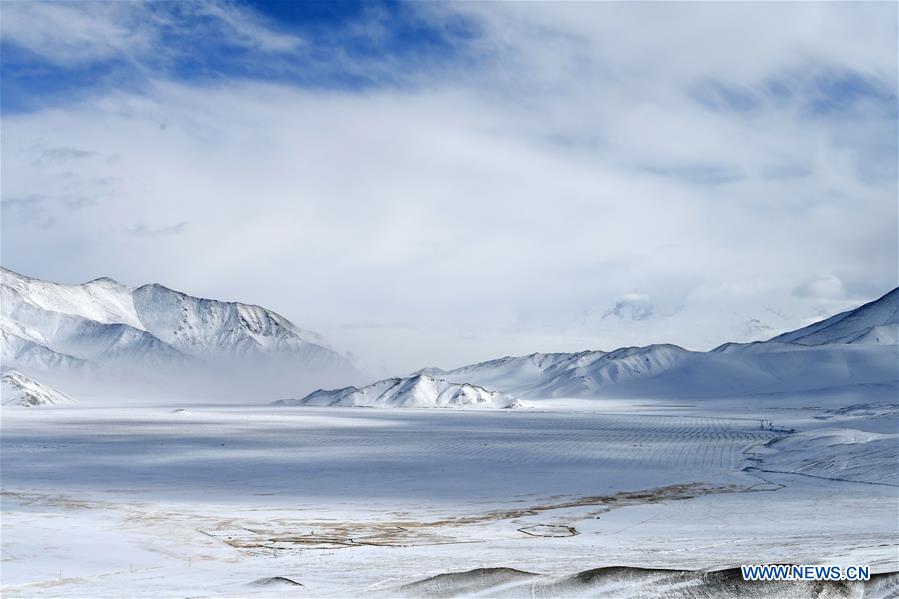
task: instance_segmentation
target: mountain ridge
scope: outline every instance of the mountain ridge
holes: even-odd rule
[[[523,407],[522,403],[511,396],[468,383],[455,383],[423,374],[416,374],[408,377],[397,377],[380,380],[360,388],[352,386],[330,390],[320,389],[298,400],[279,400],[273,405],[290,406],[396,407],[487,408],[500,408],[504,409]]]
[[[198,375],[197,384],[220,377],[240,378],[238,371],[274,384],[277,379],[330,381],[340,379],[361,380],[363,376],[351,358],[330,348],[318,334],[300,328],[278,313],[257,305],[195,297],[154,282],[133,288],[105,276],[77,285],[58,284],[22,275],[2,267],[3,363],[27,373],[33,371],[57,374],[64,370],[81,371],[89,368],[104,375],[125,377],[133,372],[152,375],[154,371]]]
[[[848,310],[802,328],[775,336],[768,341],[773,342],[785,342],[806,345],[818,345],[828,343],[864,343],[893,345],[897,343],[895,328],[899,320],[899,286],[879,298],[854,309]],[[878,330],[884,333],[883,342],[877,334]]]
[[[749,343],[726,343],[708,352],[691,351],[673,344],[653,344],[645,346],[619,348],[611,351],[585,350],[579,352],[510,356],[462,366],[454,369],[426,368],[416,372],[428,373],[455,382],[469,382],[526,398],[674,395],[688,397],[719,393],[725,395],[772,392],[778,383],[797,390],[810,387],[812,378],[824,387],[851,384],[853,376],[860,376],[860,382],[874,384],[892,383],[898,378],[896,368],[890,364],[899,326],[899,291],[898,287],[876,299],[803,328],[776,336],[768,340]],[[851,351],[853,347],[866,352],[866,361]]]
[[[725,343],[708,352],[691,351],[677,345],[665,343],[620,348],[507,356],[446,370],[434,367],[356,387],[364,378],[350,358],[331,349],[319,335],[300,328],[281,315],[258,305],[196,297],[155,282],[133,288],[105,276],[77,285],[64,285],[27,277],[2,267],[2,359],[5,367],[14,367],[31,377],[34,371],[51,377],[68,372],[79,372],[85,381],[118,375],[128,384],[152,380],[155,372],[168,373],[170,384],[186,379],[197,388],[229,389],[240,383],[257,396],[267,385],[277,392],[318,389],[290,405],[379,405],[399,407],[515,407],[517,397],[535,399],[560,397],[663,396],[692,397],[797,391],[866,384],[887,388],[899,381],[894,358],[899,326],[899,287],[861,306],[766,340],[749,343]]]

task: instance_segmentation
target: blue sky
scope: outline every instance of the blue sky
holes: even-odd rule
[[[164,2],[129,5],[111,9],[110,4],[84,3],[87,8],[47,4],[44,8],[55,8],[63,21],[71,13],[85,13],[112,26],[118,48],[105,42],[102,34],[89,29],[75,33],[71,45],[47,52],[55,29],[50,19],[44,37],[27,38],[14,32],[33,10],[23,6],[6,8],[13,15],[2,44],[4,88],[2,106],[4,113],[30,110],[50,104],[70,101],[105,87],[137,91],[150,79],[162,76],[178,81],[215,82],[230,78],[262,80],[312,88],[358,90],[386,85],[398,85],[419,72],[471,61],[469,44],[477,35],[477,22],[462,15],[446,15],[438,19],[427,18],[414,6],[396,2],[259,2],[191,3]],[[391,68],[365,68],[366,63],[389,64]],[[29,18],[37,20],[45,15],[35,14]]]
[[[261,303],[394,373],[434,364],[445,366],[507,354],[667,342],[698,348],[767,335],[875,297],[896,285],[896,5],[892,3],[327,3],[211,2],[182,3],[5,2],[2,9],[2,264],[30,275],[72,282],[108,275],[134,285],[154,280],[199,295]]]

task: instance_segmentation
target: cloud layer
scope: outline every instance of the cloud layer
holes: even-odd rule
[[[895,4],[607,4],[473,3],[404,5],[404,27],[426,27],[426,33],[399,48],[383,15],[374,10],[321,31],[283,23],[238,4],[196,4],[191,13],[159,11],[154,4],[3,6],[3,40],[36,63],[70,71],[121,60],[136,78],[127,85],[103,81],[74,95],[3,115],[2,263],[27,274],[70,282],[107,275],[135,284],[156,280],[191,293],[260,303],[326,335],[335,344],[398,373],[433,364],[448,366],[503,354],[593,348],[666,341],[702,348],[783,328],[873,297],[897,285]],[[188,75],[151,55],[174,35],[170,57],[187,52],[184,22],[199,20],[239,52],[240,69],[218,56],[205,62],[218,68]],[[630,296],[642,298],[638,319],[602,319],[602,315]],[[335,73],[370,74],[367,84],[335,86]],[[435,34],[453,47],[429,54]],[[319,77],[291,76],[308,65]],[[322,47],[334,49],[332,61],[322,60]],[[46,28],[63,22],[56,37]]]

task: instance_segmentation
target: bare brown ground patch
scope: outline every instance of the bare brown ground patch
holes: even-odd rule
[[[595,506],[575,519],[593,518],[615,509],[631,506],[692,499],[699,496],[750,491],[736,485],[713,486],[701,483],[685,483],[645,490],[620,492],[608,495],[581,497],[567,500],[551,501],[528,506],[485,511],[480,513],[420,521],[406,519],[383,522],[346,522],[302,521],[281,519],[259,522],[229,520],[214,528],[207,528],[199,531],[236,548],[256,553],[288,551],[303,549],[332,549],[359,546],[378,546],[395,547],[484,542],[488,539],[468,539],[452,530],[474,525],[533,516],[552,511]]]

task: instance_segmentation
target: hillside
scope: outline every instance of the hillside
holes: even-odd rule
[[[385,379],[361,388],[351,387],[332,390],[318,390],[299,400],[280,400],[276,405],[329,406],[361,407],[448,408],[509,408],[522,407],[521,403],[508,395],[466,383],[453,383],[422,374],[418,374],[409,377]]]
[[[154,283],[133,288],[105,277],[79,285],[64,285],[32,278],[2,269],[2,361],[5,366],[51,378],[74,376],[78,385],[89,379],[98,383],[121,379],[126,382],[135,376],[143,380],[154,379],[159,383],[207,388],[237,380],[258,391],[295,389],[297,385],[309,389],[326,383],[359,381],[362,376],[350,358],[330,348],[318,334],[299,328],[279,314],[260,306],[193,297]]]
[[[5,370],[0,378],[0,400],[3,406],[36,407],[72,404],[74,400],[64,393],[47,385],[42,384],[15,370]]]
[[[694,352],[669,344],[622,348],[611,351],[590,350],[572,353],[534,354],[518,357],[506,357],[447,370],[430,368],[419,371],[451,381],[481,385],[524,398],[641,396],[646,397],[690,397],[735,396],[784,392],[797,393],[857,385],[873,385],[887,392],[895,388],[899,375],[897,363],[897,309],[899,294],[899,288],[872,302],[801,329],[780,335],[768,341],[747,344],[727,343],[709,352]]]

